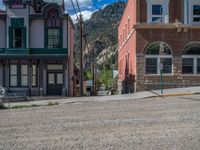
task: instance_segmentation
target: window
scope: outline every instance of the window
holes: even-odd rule
[[[146,74],[160,74],[162,70],[163,75],[164,74],[172,74],[172,55],[170,47],[165,43],[163,42],[154,42],[150,44],[147,49],[146,52],[145,59],[146,57]],[[161,69],[161,65],[163,66]]]
[[[48,48],[59,48],[60,46],[60,30],[58,29],[48,29]]]
[[[21,86],[25,87],[28,86],[28,65],[21,65]]]
[[[172,72],[172,59],[170,58],[161,58],[160,62],[163,66],[163,70],[162,70],[164,74],[171,74]]]
[[[152,5],[152,22],[163,22],[163,10],[162,5]]]
[[[18,79],[17,78],[18,74],[17,73],[17,65],[10,65],[10,86],[14,86],[12,87],[17,86]]]
[[[147,4],[147,22],[150,23],[168,23],[169,21],[169,0],[146,0]]]
[[[195,59],[191,58],[183,58],[182,63],[182,73],[185,74],[193,74],[194,73],[193,66],[194,68],[193,60]]]
[[[200,22],[200,5],[193,5],[193,22]]]
[[[60,39],[61,31],[61,22],[59,16],[59,11],[57,9],[53,8],[52,8],[48,11],[47,18],[47,22],[46,20],[47,24],[47,47],[50,48],[60,48],[61,46],[61,37]]]
[[[123,43],[125,40],[125,30],[123,28]]]
[[[146,58],[146,74],[157,74],[157,58]]]
[[[122,33],[120,37],[121,43],[121,47],[123,44],[122,37]]]
[[[200,58],[198,58],[197,61],[197,73],[200,74]]]
[[[37,86],[37,65],[32,65],[32,86],[35,87]]]
[[[188,44],[187,44],[183,51],[182,66],[182,73],[185,74],[200,74],[200,42],[192,42]]]
[[[128,35],[130,31],[130,19],[128,19]]]
[[[13,29],[13,48],[22,48],[23,46],[23,38],[22,34],[23,36],[23,32],[22,28],[15,28],[17,29]]]
[[[127,23],[125,26],[125,37],[126,39],[128,34],[127,29]]]

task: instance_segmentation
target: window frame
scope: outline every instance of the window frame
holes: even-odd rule
[[[183,55],[182,58],[182,74],[185,75],[199,75],[200,77],[200,71],[198,74],[198,59],[200,59],[200,55]],[[183,73],[183,59],[185,58],[189,58],[193,59],[193,73],[189,74],[190,73]]]
[[[200,20],[198,21],[194,21],[194,18],[199,18],[200,19],[200,13],[199,15],[195,15],[194,12],[194,6],[199,6],[200,8],[200,3],[198,4],[193,4],[192,7],[192,22],[196,24],[196,23],[200,23]]]
[[[20,64],[19,67],[21,69],[17,70],[20,71],[20,76],[19,74],[20,78],[19,76],[20,80],[20,84],[18,83],[20,87],[28,87],[29,83],[29,65],[27,64]],[[22,66],[26,66],[27,68],[27,73],[25,74],[22,73]],[[23,83],[21,82],[23,82],[22,79],[23,81],[23,77],[27,77],[27,85],[23,85]]]
[[[9,67],[9,86],[12,87],[17,87],[18,85],[18,65],[16,64],[10,64]],[[11,66],[16,66],[16,74],[11,74],[12,70],[11,72]],[[11,79],[12,77],[16,77],[16,85],[12,85],[11,82],[12,84]]]
[[[151,5],[152,9],[151,16],[152,14],[151,20],[153,23],[157,23],[164,22],[163,9],[163,5],[161,4],[153,4]],[[157,5],[161,6],[161,10],[162,8],[161,12],[162,10],[161,14],[153,14],[153,6],[159,6]],[[161,21],[153,21],[153,18],[161,18]]]
[[[161,73],[160,67],[161,61],[161,59],[171,59],[171,73],[163,73],[163,75],[173,75],[173,59],[172,54],[170,55],[145,55],[145,75],[160,75]],[[155,74],[148,74],[146,71],[147,64],[146,63],[146,59],[148,58],[156,58],[157,60],[157,73]]]
[[[38,87],[38,65],[36,64],[32,64],[31,68],[32,70],[32,79],[31,77],[32,81],[32,87]],[[33,77],[35,77],[36,83],[37,84],[33,85]],[[35,70],[36,73],[34,75],[33,71],[34,73],[33,69],[33,67],[34,65],[36,69]]]
[[[58,27],[48,27],[47,30],[47,48],[50,49],[57,49],[61,48],[61,35],[60,28]],[[55,30],[53,29],[57,29],[59,34],[58,38],[55,38],[55,35],[53,35],[53,38],[49,38],[50,34],[49,36],[49,30]],[[54,46],[52,47],[50,47],[49,43],[49,39],[55,40],[59,40],[59,44],[58,45],[54,45],[54,44],[50,46]],[[53,47],[56,46],[58,47]]]
[[[169,23],[169,0],[146,0],[147,6],[147,23]],[[162,7],[162,15],[153,15],[153,10],[152,12],[153,5],[161,5]],[[153,19],[152,21],[153,17],[162,17],[162,21],[153,21]]]

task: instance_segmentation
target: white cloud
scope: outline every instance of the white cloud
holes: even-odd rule
[[[83,17],[84,22],[85,20],[89,20],[90,19],[92,14],[96,11],[98,10],[89,11],[91,10],[84,10],[86,11],[82,11],[81,13]],[[77,18],[76,14],[72,15],[71,16],[71,17],[74,23],[77,23]],[[78,13],[78,15],[79,15],[79,14]]]
[[[79,4],[80,8],[87,7],[87,6],[91,6],[92,2],[92,0],[77,0]],[[72,9],[73,8],[72,5],[71,0],[65,0],[65,8],[68,9]],[[73,0],[73,2],[75,6],[76,7],[77,7],[76,0]]]

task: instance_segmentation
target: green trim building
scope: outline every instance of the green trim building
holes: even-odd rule
[[[73,96],[73,73],[74,37],[74,25],[69,15],[64,12],[64,3],[51,1],[33,0],[3,0],[6,7],[5,12],[0,12],[0,82],[0,86],[8,88],[11,92],[26,91],[28,96],[41,96],[52,95]]]

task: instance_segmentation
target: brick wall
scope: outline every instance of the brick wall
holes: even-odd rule
[[[183,75],[182,72],[182,53],[185,46],[190,42],[195,41],[199,41],[200,37],[200,30],[190,30],[189,29],[187,33],[180,32],[182,33],[177,32],[177,30],[166,29],[160,30],[162,29],[153,30],[150,29],[146,30],[137,30],[136,43],[137,43],[136,48],[136,60],[137,64],[136,65],[137,69],[136,78],[136,85],[137,91],[142,91],[151,89],[159,89],[160,87],[160,75],[146,75],[145,72],[145,49],[151,42],[156,41],[161,41],[165,42],[171,47],[173,55],[172,61],[173,67],[173,74],[171,75],[164,75],[163,78],[164,84],[164,88],[170,88],[194,86],[200,85],[199,75]]]

